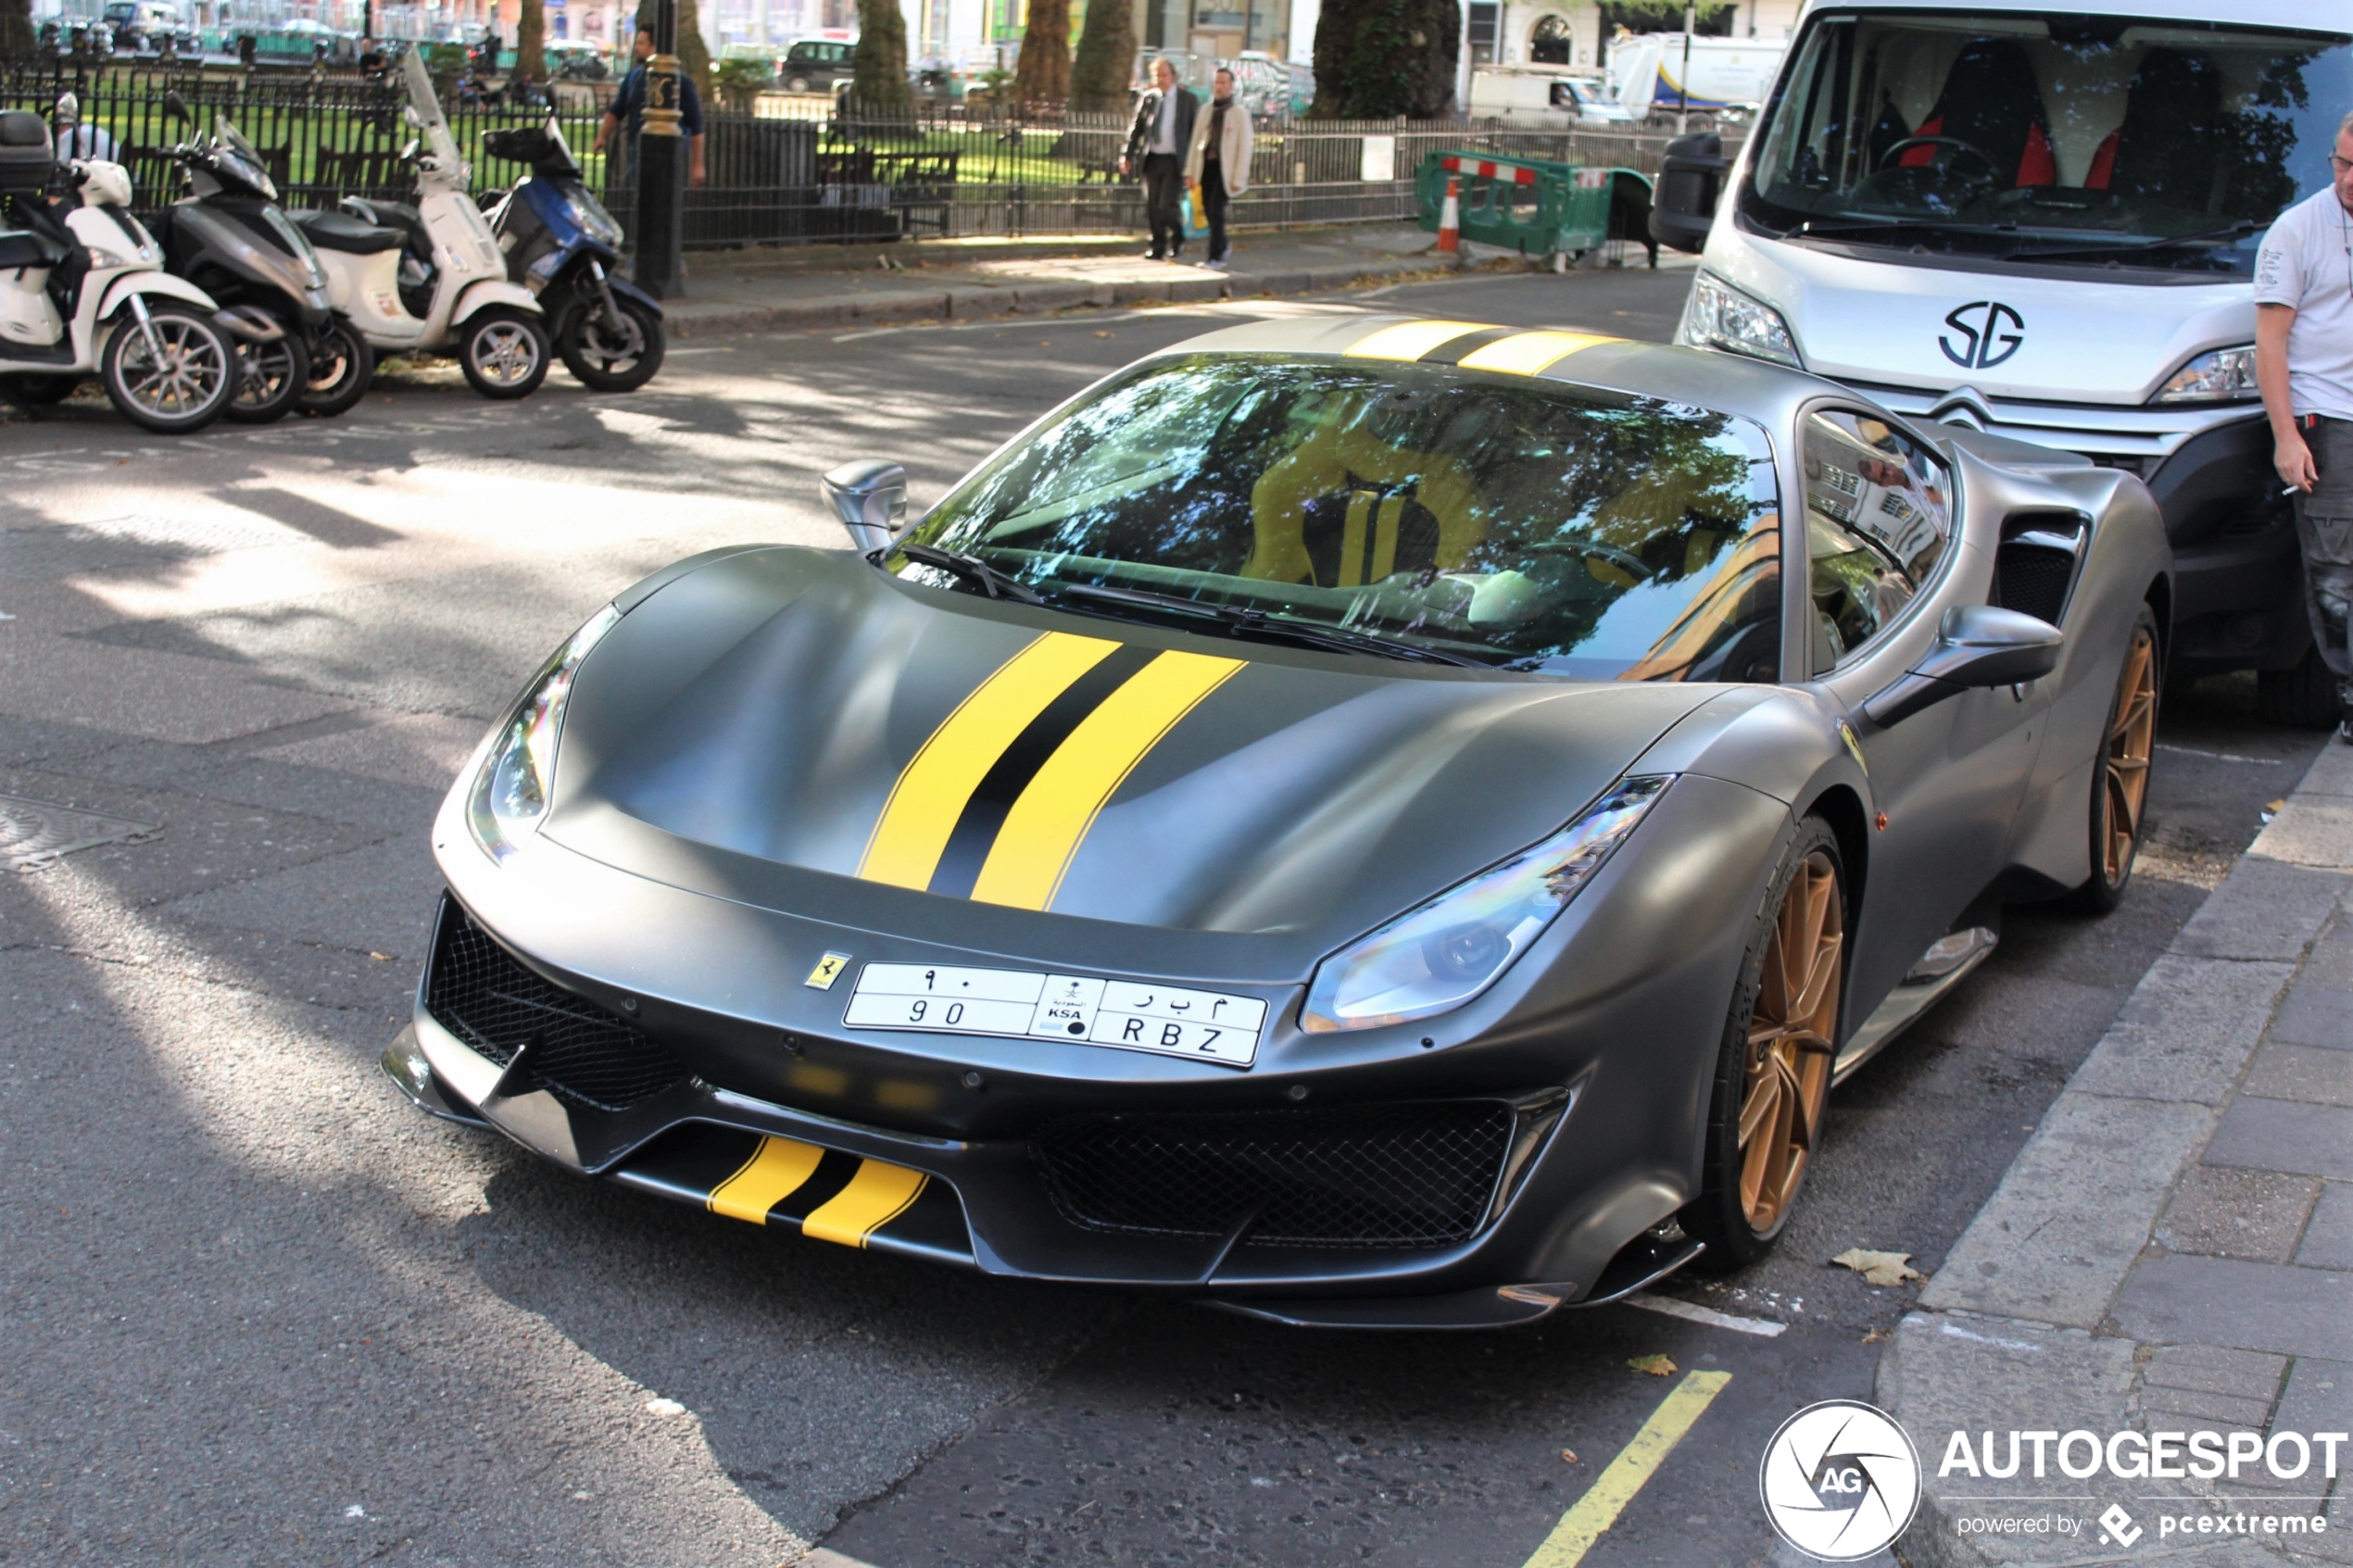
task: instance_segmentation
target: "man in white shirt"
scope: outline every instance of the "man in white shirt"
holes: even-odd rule
[[[2308,608],[2320,653],[2338,683],[2341,714],[2338,739],[2353,744],[2353,114],[2341,122],[2331,156],[2331,186],[2283,212],[2263,238],[2256,270],[2258,381],[2275,442],[2275,466],[2281,480],[2296,493],[2296,519],[2303,557]]]
[[[1190,93],[1177,85],[1176,72],[1164,56],[1153,62],[1154,88],[1142,94],[1119,168],[1123,175],[1132,175],[1140,169],[1145,183],[1147,214],[1151,232],[1151,245],[1147,254],[1151,259],[1179,259],[1185,230],[1179,207],[1185,156],[1190,144],[1199,105]]]
[[[69,92],[60,95],[57,102],[54,118],[56,132],[56,157],[61,161],[80,159],[117,160],[117,149],[114,138],[105,128],[80,124],[78,98]]]

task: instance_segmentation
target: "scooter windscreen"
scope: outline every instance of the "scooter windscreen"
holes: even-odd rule
[[[445,119],[420,50],[411,47],[401,58],[404,81],[412,111],[428,149],[445,175],[456,176],[464,165],[458,145]]]
[[[244,184],[265,201],[275,202],[279,195],[263,156],[225,114],[217,116],[213,160],[217,173]]]

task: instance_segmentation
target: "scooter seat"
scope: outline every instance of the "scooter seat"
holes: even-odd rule
[[[429,259],[433,254],[433,244],[418,207],[403,204],[346,196],[341,205],[345,213],[364,222],[405,232],[414,251],[421,258]]]
[[[66,248],[48,237],[30,231],[17,230],[0,232],[0,270],[33,267],[53,267],[66,259]]]
[[[287,215],[318,249],[361,255],[377,254],[401,248],[408,240],[406,230],[377,227],[339,212],[301,210]]]

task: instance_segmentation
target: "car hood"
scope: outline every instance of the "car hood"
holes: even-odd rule
[[[1810,370],[1831,379],[1939,390],[1967,384],[1990,396],[2139,407],[2187,359],[2208,349],[2252,342],[2255,332],[2251,284],[2244,280],[2107,282],[2081,275],[1947,270],[1908,256],[1868,258],[1867,248],[1784,243],[1744,232],[1730,245],[1711,245],[1706,262],[1731,283],[1781,311]]]
[[[782,547],[736,556],[669,583],[623,617],[581,666],[566,715],[546,836],[617,867],[734,899],[1005,947],[992,932],[1041,933],[1038,921],[1117,922],[1141,931],[1281,937],[1284,950],[1319,954],[1541,837],[1577,816],[1667,729],[1724,687],[1574,683],[1313,652],[1034,608],[903,583],[850,558]]]

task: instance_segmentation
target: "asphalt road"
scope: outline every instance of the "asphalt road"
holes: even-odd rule
[[[878,1568],[1043,1562],[1520,1565],[1674,1385],[1628,1365],[1652,1354],[1731,1380],[1586,1563],[1778,1563],[1754,1490],[1765,1436],[1805,1402],[1869,1391],[1878,1339],[1910,1298],[1826,1263],[1849,1246],[1905,1250],[1931,1272],[2135,981],[2297,775],[2319,738],[2260,726],[2245,679],[2170,694],[2140,880],[2111,919],[2012,910],[2001,951],[1944,1006],[1841,1091],[1807,1200],[1780,1256],[1730,1281],[1680,1281],[1677,1295],[1786,1330],[1770,1339],[1626,1307],[1570,1314],[1525,1334],[1401,1338],[1306,1334],[1114,1295],[1001,1284],[764,1233],[565,1176],[496,1140],[417,1116],[372,1065],[408,1006],[435,890],[424,834],[434,802],[468,749],[544,654],[618,587],[678,554],[749,536],[835,546],[813,475],[857,455],[905,460],[919,504],[1050,402],[1129,358],[1238,312],[1370,307],[1664,336],[1687,273],[1476,277],[1336,299],[686,344],[648,394],[595,399],[560,378],[521,408],[481,403],[447,370],[411,375],[343,420],[156,442],[82,401],[0,427],[0,795],[94,814],[56,823],[71,836],[151,829],[0,880],[0,1563],[774,1565],[816,1541]]]

